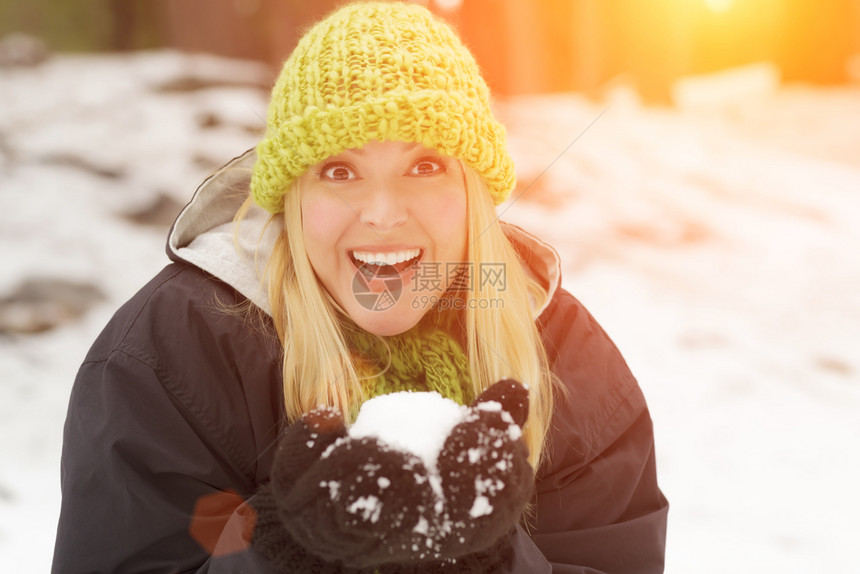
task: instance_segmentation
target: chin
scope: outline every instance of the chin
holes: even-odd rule
[[[374,311],[361,308],[349,313],[352,320],[362,329],[373,334],[383,336],[392,336],[400,334],[412,328],[422,319],[423,313],[396,305],[392,308],[382,311]]]

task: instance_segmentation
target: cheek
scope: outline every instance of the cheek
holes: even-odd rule
[[[326,253],[330,256],[337,240],[342,234],[348,223],[347,218],[337,206],[324,199],[311,198],[307,199],[303,198],[302,203],[302,232],[305,243],[305,248],[311,261],[316,269],[321,262],[321,255]]]
[[[331,218],[326,212],[324,208],[319,202],[306,200],[302,199],[302,229],[304,238],[309,245],[318,237],[324,234],[327,229],[333,225]]]
[[[449,194],[442,200],[436,202],[425,211],[429,219],[427,220],[436,230],[437,239],[445,244],[450,255],[462,258],[466,256],[467,208],[465,191],[453,194]]]

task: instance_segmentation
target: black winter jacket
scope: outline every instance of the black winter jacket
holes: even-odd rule
[[[94,344],[80,369],[73,388],[65,429],[62,459],[62,504],[52,570],[58,573],[109,572],[272,572],[266,561],[247,544],[253,523],[247,501],[268,478],[278,434],[285,424],[279,344],[266,314],[251,322],[236,306],[258,296],[236,290],[234,276],[226,272],[227,282],[201,269],[200,259],[183,248],[191,243],[181,220],[203,204],[209,214],[206,193],[222,198],[222,182],[203,186],[172,230],[169,252],[174,261],[118,311]],[[553,295],[537,319],[553,369],[567,392],[558,393],[545,464],[538,470],[536,506],[531,524],[516,531],[514,572],[526,574],[662,573],[668,505],[657,485],[652,425],[643,395],[617,349],[583,306],[560,287],[557,269],[542,273]],[[553,257],[520,232],[512,232],[521,249],[531,249],[538,273]],[[209,231],[224,223],[207,221]]]

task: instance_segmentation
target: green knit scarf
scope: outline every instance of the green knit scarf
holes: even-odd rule
[[[361,378],[366,400],[378,395],[402,391],[434,391],[460,404],[469,404],[473,401],[469,362],[461,346],[453,336],[434,322],[423,321],[415,327],[399,335],[387,337],[374,336],[359,328],[346,330],[346,339],[353,353],[353,362]]]

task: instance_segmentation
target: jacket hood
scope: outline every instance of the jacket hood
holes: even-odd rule
[[[237,230],[233,222],[235,215],[248,196],[251,173],[256,157],[255,150],[251,149],[233,160],[207,178],[198,188],[191,200],[180,213],[169,232],[166,254],[174,261],[183,261],[194,265],[225,282],[267,313],[271,314],[266,286],[262,278],[266,262],[283,227],[283,219],[253,204]],[[535,318],[541,314],[560,285],[560,259],[554,249],[531,234],[514,225],[502,222],[503,230],[527,264],[527,270],[549,294],[545,302],[534,310]]]

